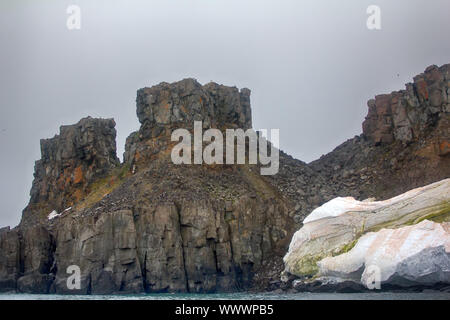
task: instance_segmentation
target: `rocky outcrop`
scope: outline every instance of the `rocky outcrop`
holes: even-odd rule
[[[369,111],[363,126],[363,134],[347,141],[328,154],[308,165],[315,172],[314,176],[319,176],[328,183],[324,188],[320,187],[316,195],[322,199],[321,204],[338,196],[344,197],[351,196],[360,200],[372,197],[379,199],[388,199],[411,189],[423,186],[450,177],[450,162],[448,147],[450,139],[449,84],[450,64],[439,67],[431,66],[422,74],[414,78],[414,83],[406,85],[406,90],[378,96],[369,102]],[[299,213],[301,220],[311,211],[307,210]]]
[[[265,187],[255,186],[250,179],[232,172],[222,175],[199,168],[192,169],[175,167],[156,171],[157,163],[147,169],[140,171],[98,204],[76,213],[67,213],[55,219],[51,229],[56,241],[55,263],[57,270],[54,290],[58,293],[66,293],[67,267],[71,265],[79,265],[83,276],[79,293],[180,292],[201,292],[234,291],[249,287],[254,269],[258,267],[277,250],[282,251],[292,229],[292,221],[285,206],[276,198],[270,196],[271,191]],[[236,192],[233,200],[218,199],[215,194],[219,177],[230,182],[230,189],[224,190],[222,196],[227,192]],[[167,191],[184,184],[189,185],[177,194]],[[239,189],[233,190],[235,179],[244,185]],[[204,184],[206,180],[211,190],[205,190]],[[261,199],[263,191],[267,196]]]
[[[195,121],[202,121],[204,128],[216,128],[220,129],[231,128],[240,128],[245,130],[252,127],[250,103],[250,90],[245,88],[240,90],[235,87],[231,87],[210,83],[203,86],[194,79],[185,79],[175,83],[162,83],[156,86],[138,90],[136,100],[137,114],[141,127],[139,131],[131,134],[127,139],[124,157],[124,162],[130,165],[147,160],[156,156],[161,157],[161,152],[167,150],[170,145],[170,136],[174,129],[181,128],[192,130]]]
[[[88,216],[83,218],[70,216],[61,219],[55,229],[56,246],[55,261],[57,271],[53,290],[57,293],[75,293],[88,294],[121,292],[128,293],[143,292],[140,266],[136,252],[136,231],[131,210],[116,210],[94,217]],[[81,289],[71,290],[67,287],[68,274],[67,270],[72,265],[79,266],[81,273]]]
[[[391,95],[388,108],[377,98],[369,111],[363,134],[344,143],[329,154],[310,164],[299,161],[280,151],[280,172],[273,176],[261,176],[259,165],[175,165],[170,161],[172,131],[178,128],[192,129],[195,120],[202,121],[204,129],[251,128],[250,90],[224,86],[213,83],[202,85],[192,78],[171,84],[165,83],[138,90],[136,102],[140,129],[129,136],[125,145],[124,163],[120,165],[116,156],[114,120],[85,118],[73,126],[63,126],[58,136],[41,142],[42,159],[36,162],[31,198],[18,227],[0,231],[0,290],[16,290],[21,292],[94,293],[167,292],[206,292],[274,289],[280,287],[280,274],[284,266],[283,259],[293,234],[311,211],[336,197],[350,196],[360,200],[372,197],[387,199],[411,189],[450,177],[450,159],[445,148],[449,129],[447,98],[441,100],[440,108],[435,92],[445,89],[448,67],[427,69],[424,75],[428,99],[417,89]],[[332,254],[350,249],[361,235],[384,222],[390,227],[389,216],[381,207],[371,208],[379,214],[348,219],[339,215],[339,224],[327,226],[336,236],[325,241],[336,244]],[[397,211],[396,220],[421,219],[429,213],[425,207],[412,214],[403,211],[414,205],[398,200],[406,207]],[[81,289],[68,290],[68,267],[80,266]],[[304,225],[319,237],[316,245],[328,237],[320,230],[311,227],[328,219],[312,221],[310,217]],[[393,107],[393,98],[397,95],[410,122],[398,121],[399,107]],[[423,205],[438,206],[419,192],[410,199],[420,198]],[[392,139],[385,139],[384,123],[390,122]],[[405,126],[411,129],[411,140],[405,133]],[[364,201],[360,206],[374,205]]]
[[[439,225],[429,221],[421,223],[424,219],[434,219],[438,221],[448,221],[450,217],[450,178],[442,181],[414,190],[385,201],[357,201],[352,198],[336,198],[313,211],[304,221],[304,226],[293,236],[288,252],[284,258],[287,273],[292,274],[303,279],[315,277],[329,285],[330,280],[322,277],[339,278],[338,282],[351,281],[364,285],[368,274],[366,269],[374,265],[381,269],[381,282],[393,285],[403,285],[399,278],[404,277],[404,284],[418,284],[435,284],[441,282],[450,283],[450,273],[448,273],[448,249],[449,243],[448,224]],[[431,251],[437,254],[428,263],[439,262],[434,269],[427,268],[428,264],[414,266],[415,262],[425,259],[423,255],[431,255]],[[439,246],[444,246],[444,251],[437,251]],[[437,280],[432,283],[426,283],[422,278],[428,281]],[[398,272],[393,272],[398,268]]]
[[[27,292],[31,293],[40,292],[44,293],[48,292],[54,277],[52,273],[54,244],[53,238],[47,229],[39,225],[27,228],[17,228],[10,231],[0,234],[0,291],[12,291],[17,290],[21,292]]]
[[[22,229],[20,233],[21,235],[21,276],[17,281],[17,287],[20,292],[27,292],[31,293],[36,292],[48,292],[49,289],[54,277],[52,273],[54,245],[53,237],[47,229],[40,225]]]
[[[207,84],[203,86],[194,79],[186,79],[172,84],[166,83],[162,83],[156,86],[149,88],[145,88],[138,90],[136,102],[137,106],[137,114],[139,121],[142,125],[141,132],[148,137],[154,137],[159,135],[160,130],[156,129],[168,125],[175,126],[180,125],[193,127],[193,121],[203,121],[204,128],[215,127],[222,127],[226,125],[244,129],[251,128],[250,90],[245,88],[239,91],[236,87],[229,87],[212,83]]]
[[[96,119],[88,117],[81,120],[76,125],[61,126],[60,133],[53,138],[41,140],[41,159],[36,162],[33,185],[30,193],[31,197],[28,207],[24,210],[22,222],[26,223],[30,220],[35,221],[36,217],[46,216],[53,210],[60,212],[78,202],[89,192],[86,188],[90,183],[109,172],[113,168],[119,165],[119,161],[116,155],[116,136],[115,123],[113,119]]]
[[[16,288],[16,283],[17,279],[21,272],[20,265],[20,241],[19,234],[16,230],[0,233],[0,291],[14,291]]]
[[[202,199],[188,200],[180,196],[178,202],[173,199],[122,199],[129,194],[130,185],[134,185],[138,193],[150,193],[149,186],[163,177],[170,178],[166,173],[152,178],[148,172],[142,172],[109,195],[108,199],[91,208],[75,213],[66,213],[52,220],[50,229],[55,238],[54,269],[57,275],[52,290],[58,293],[87,293],[138,292],[173,292],[197,292],[232,291],[249,286],[253,268],[258,266],[277,249],[276,244],[291,232],[286,209],[274,199],[261,201],[255,195],[261,190],[253,190],[250,197],[244,195],[234,202],[208,199],[209,193]],[[79,265],[82,272],[81,290],[74,292],[67,289],[66,283],[68,276],[66,270],[69,265]],[[126,209],[130,203],[135,203],[134,207]],[[107,202],[116,203],[112,208]],[[214,176],[207,181],[214,181]]]
[[[68,181],[69,195],[53,186],[55,191],[34,201],[46,209],[28,212],[18,230],[20,253],[16,263],[18,270],[14,275],[16,289],[21,292],[81,293],[197,292],[237,291],[251,286],[254,272],[273,256],[284,252],[294,226],[290,208],[272,186],[261,177],[257,166],[203,166],[173,165],[167,155],[170,145],[171,130],[178,127],[192,127],[194,120],[202,120],[207,127],[226,128],[251,128],[249,96],[250,91],[213,84],[202,86],[191,78],[174,84],[164,84],[139,90],[137,101],[138,116],[142,124],[140,130],[128,138],[124,166],[116,167],[115,154],[107,133],[92,135],[90,146],[102,145],[105,157],[104,171],[86,176],[82,183],[74,185],[72,169],[87,163],[86,158],[95,164],[97,153],[85,158],[76,152],[65,152],[73,158],[65,158],[59,162],[58,154],[66,151],[68,142],[78,141],[79,125],[70,127],[71,134],[64,133],[50,142],[50,157],[44,146],[43,158],[37,167],[56,166],[46,174],[37,175],[34,185],[38,191],[51,179]],[[38,226],[48,230],[48,235],[35,235],[44,241],[29,251],[27,226]],[[81,273],[81,289],[69,290],[67,286],[68,268],[74,265],[79,266]],[[73,199],[74,190],[81,190],[79,199]],[[51,252],[43,255],[49,260],[37,258],[49,248]],[[33,267],[28,267],[29,256],[33,256]],[[55,199],[63,199],[61,206],[55,206]],[[67,171],[56,170],[68,163]]]
[[[395,141],[399,141],[407,143],[417,139],[424,135],[425,128],[432,126],[441,120],[439,115],[450,112],[450,63],[439,68],[436,66],[431,66],[426,69],[424,73],[419,75],[414,78],[414,83],[410,83],[406,85],[406,90],[378,96],[375,99],[368,102],[369,112],[363,124],[363,134],[376,144],[383,143],[391,143]],[[449,144],[449,140],[443,140],[444,146]],[[439,153],[443,151],[438,144]]]

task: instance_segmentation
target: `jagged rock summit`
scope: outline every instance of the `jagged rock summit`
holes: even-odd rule
[[[124,162],[131,165],[150,158],[161,151],[167,149],[170,144],[170,136],[174,129],[181,128],[192,130],[195,121],[202,121],[203,127],[223,129],[228,128],[240,128],[245,130],[252,127],[250,100],[250,90],[245,88],[240,90],[235,87],[229,87],[210,82],[203,86],[193,79],[186,79],[172,84],[162,83],[153,87],[138,90],[136,102],[137,106],[137,114],[141,127],[139,131],[134,133],[127,139],[124,157]]]
[[[63,126],[59,135],[41,142],[42,157],[36,164],[30,203],[24,210],[21,224],[14,229],[0,229],[0,290],[39,293],[64,293],[81,294],[147,292],[210,292],[275,289],[281,287],[280,274],[284,267],[282,260],[294,232],[313,209],[338,196],[351,196],[361,201],[367,198],[387,199],[411,189],[450,177],[450,155],[445,150],[449,140],[449,65],[426,70],[423,81],[412,84],[412,90],[392,95],[388,103],[371,103],[363,134],[346,142],[327,155],[309,165],[280,152],[280,172],[273,176],[261,176],[256,165],[175,165],[170,161],[171,131],[177,128],[192,128],[194,120],[201,120],[204,128],[251,128],[250,90],[224,86],[213,83],[202,85],[193,79],[186,79],[172,84],[164,83],[137,91],[137,115],[142,127],[127,138],[123,163],[119,163],[116,154],[114,120],[85,118],[73,126]],[[79,265],[81,273],[81,289],[73,291],[67,287],[67,267]],[[396,121],[403,108],[409,120]],[[398,95],[402,107],[394,106],[393,97]]]
[[[60,211],[72,206],[79,201],[90,191],[86,189],[95,179],[101,177],[120,164],[119,160],[116,155],[116,136],[115,123],[113,119],[96,119],[89,117],[81,119],[76,125],[60,126],[60,134],[50,139],[44,139],[40,140],[41,148],[41,159],[36,162],[33,185],[30,194],[30,203],[24,211],[22,222],[34,221],[45,216],[52,210]]]
[[[441,115],[444,113],[449,113],[449,82],[450,65],[443,65],[442,67],[432,66],[428,67],[423,74],[414,77],[414,82],[406,85],[406,90],[391,93],[377,96],[368,102],[369,112],[363,124],[363,133],[370,140],[377,144],[383,143],[387,144],[397,141],[408,143],[421,138],[425,134],[424,129],[434,124],[442,127],[443,136],[436,142],[436,150],[439,155],[444,155],[450,152],[448,141],[450,133],[448,131],[448,119],[442,119]]]
[[[369,110],[363,125],[363,134],[345,142],[334,150],[309,165],[312,169],[321,173],[332,186],[333,191],[322,190],[322,204],[334,198],[331,194],[344,197],[351,196],[361,200],[372,197],[379,199],[387,199],[405,192],[449,177],[450,173],[450,165],[448,147],[450,143],[450,63],[439,67],[429,66],[424,73],[414,78],[414,83],[407,84],[405,90],[379,96],[368,102]],[[303,218],[312,211],[303,211]]]

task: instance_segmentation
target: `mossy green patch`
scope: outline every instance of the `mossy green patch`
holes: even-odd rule
[[[333,254],[333,256],[337,256],[348,252],[354,248],[358,241],[359,237],[356,238],[356,239],[346,244],[335,254]]]
[[[318,267],[317,262],[323,259],[326,255],[306,255],[299,259],[295,262],[294,266],[290,272],[298,276],[313,276],[319,272],[319,268]]]
[[[81,209],[90,207],[99,201],[105,196],[112,192],[124,182],[126,178],[130,176],[130,167],[127,165],[123,165],[112,170],[110,174],[102,178],[98,179],[89,185],[87,189],[88,191],[87,195],[80,203],[76,204],[76,209]]]
[[[449,222],[450,220],[450,201],[445,201],[440,205],[436,207],[435,207],[433,211],[427,215],[419,218],[414,221],[413,224],[415,224],[419,223],[424,220],[429,220],[440,223],[445,222]]]
[[[332,257],[340,255],[348,252],[355,246],[358,241],[358,238],[332,251],[323,251],[319,253],[315,254],[306,254],[304,255],[294,263],[294,267],[291,273],[292,273],[298,276],[303,276],[312,277],[316,275],[319,271],[318,262],[323,259],[327,257]]]
[[[450,221],[450,201],[444,201],[436,206],[429,207],[424,210],[413,212],[401,218],[385,222],[377,225],[369,229],[364,231],[364,233],[372,232],[376,232],[382,229],[393,229],[417,224],[424,220],[430,220],[436,222],[441,222]]]

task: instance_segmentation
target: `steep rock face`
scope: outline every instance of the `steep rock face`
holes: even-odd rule
[[[53,261],[54,241],[52,236],[45,227],[37,225],[29,228],[25,228],[21,230],[21,274],[17,281],[17,287],[20,292],[27,292],[31,293],[36,292],[48,292],[49,289],[54,277],[52,273]]]
[[[161,157],[160,152],[166,150],[170,145],[170,138],[172,131],[178,128],[193,129],[194,121],[202,121],[204,128],[240,128],[245,130],[251,128],[250,90],[246,88],[239,90],[235,87],[231,87],[210,83],[203,86],[193,79],[185,79],[172,84],[164,83],[152,87],[138,90],[136,101],[137,107],[137,114],[141,127],[139,131],[132,134],[127,139],[124,157],[124,162],[130,165],[143,160],[147,160],[153,156]]]
[[[439,68],[436,66],[431,66],[426,69],[424,73],[419,75],[414,78],[414,83],[410,83],[406,85],[406,90],[392,93],[387,95],[379,95],[375,99],[368,102],[369,112],[363,124],[363,132],[369,139],[375,143],[391,143],[395,141],[410,142],[418,138],[423,135],[426,128],[434,125],[444,113],[450,113],[450,93],[449,89],[450,79],[450,63]],[[449,140],[443,142],[449,143]]]
[[[20,265],[20,241],[19,234],[16,230],[10,231],[5,231],[0,233],[0,291],[14,291],[16,288],[16,282],[21,272]]]
[[[94,217],[90,216],[82,217],[66,216],[55,226],[56,244],[55,260],[57,271],[53,290],[57,293],[110,293],[117,292],[134,293],[143,291],[139,261],[135,251],[136,245],[136,231],[133,220],[132,210],[115,210]],[[67,283],[68,276],[67,268],[73,265],[78,266],[81,272],[81,290],[69,290]]]
[[[277,252],[283,252],[293,224],[287,209],[280,200],[270,195],[272,191],[266,186],[254,185],[253,178],[241,177],[232,171],[225,175],[219,174],[222,178],[241,181],[242,187],[231,190],[237,185],[229,185],[229,189],[224,192],[236,192],[232,201],[214,197],[214,190],[205,190],[203,185],[206,181],[211,188],[216,188],[217,173],[200,168],[176,167],[158,170],[160,164],[154,163],[147,169],[143,169],[94,206],[77,212],[67,213],[53,220],[50,228],[55,235],[56,245],[55,260],[56,278],[53,290],[58,293],[75,293],[66,289],[67,267],[71,265],[79,265],[82,275],[81,288],[77,293],[158,292],[201,292],[234,291],[249,287],[255,269]],[[176,186],[185,185],[190,180],[189,186],[177,193],[169,192]]]
[[[28,228],[14,229],[8,232],[0,233],[0,291],[10,291],[17,290],[31,293],[38,292],[47,293],[53,280],[51,269],[53,265],[53,260],[54,242],[52,236],[45,227],[37,225]]]
[[[76,125],[61,126],[60,133],[53,138],[41,140],[41,160],[36,161],[33,185],[30,194],[30,202],[23,214],[22,223],[27,223],[29,219],[34,221],[37,216],[41,217],[54,210],[58,212],[71,206],[82,198],[87,192],[86,188],[88,184],[106,173],[120,163],[116,155],[116,139],[115,122],[111,119],[95,119],[88,117],[81,120]]]
[[[154,129],[161,126],[182,124],[193,126],[194,120],[199,121],[203,121],[205,128],[234,124],[238,128],[246,129],[251,128],[250,90],[246,89],[239,90],[235,87],[228,87],[214,83],[210,83],[203,86],[193,79],[186,79],[172,84],[164,83],[152,87],[140,89],[137,94],[137,115],[140,122],[143,126],[142,131],[149,135],[155,132],[147,132],[148,127]]]

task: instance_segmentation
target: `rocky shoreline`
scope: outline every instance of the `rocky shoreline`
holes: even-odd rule
[[[355,283],[341,282],[334,286],[330,277],[325,281],[297,281],[312,274],[281,275],[286,266],[283,260],[295,232],[317,221],[304,220],[316,209],[338,197],[352,197],[360,201],[370,198],[389,199],[413,189],[444,181],[450,177],[450,65],[429,67],[402,91],[376,97],[368,102],[369,110],[361,135],[347,141],[328,154],[309,164],[299,161],[280,151],[279,173],[273,176],[261,176],[258,165],[175,165],[170,161],[171,133],[176,128],[193,129],[193,121],[202,121],[204,129],[251,128],[250,90],[210,83],[203,85],[192,79],[140,89],[136,98],[137,115],[142,127],[127,138],[123,164],[116,157],[115,120],[86,118],[76,124],[62,127],[54,138],[41,140],[41,159],[36,162],[30,202],[23,212],[20,226],[0,229],[0,292],[83,294],[182,292],[194,293],[289,290],[360,290]],[[74,291],[67,288],[67,267],[77,265],[81,270],[81,288]],[[352,237],[345,245],[351,253],[349,244],[373,229],[356,230],[349,224],[340,230],[342,237]],[[444,219],[438,223],[448,223],[448,207],[437,215]],[[403,222],[391,227],[405,227]]]

